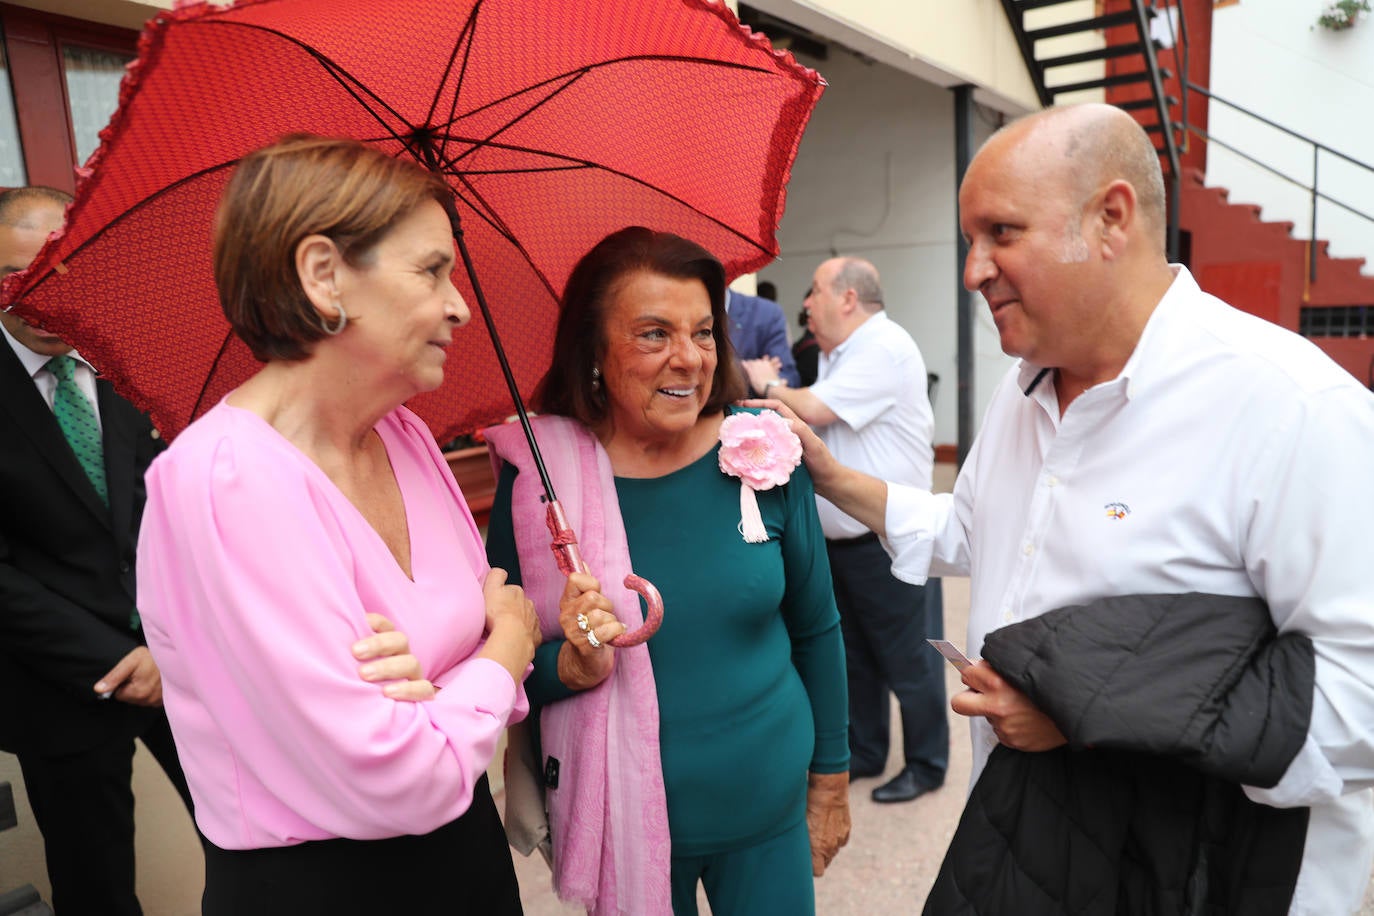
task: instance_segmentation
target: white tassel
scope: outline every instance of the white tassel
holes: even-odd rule
[[[740,530],[745,541],[749,543],[760,543],[765,542],[769,539],[760,514],[754,491],[746,484],[742,482],[740,500],[741,517]]]

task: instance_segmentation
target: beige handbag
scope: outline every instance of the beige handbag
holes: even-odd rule
[[[505,794],[505,827],[510,845],[527,857],[537,848],[546,862],[551,864],[551,836],[545,800],[543,770],[536,755],[530,721],[526,719],[508,727],[504,764]]]

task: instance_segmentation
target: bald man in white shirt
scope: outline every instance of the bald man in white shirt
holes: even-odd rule
[[[893,576],[887,555],[872,530],[820,497],[817,508],[825,535],[845,644],[848,673],[851,777],[877,776],[885,770],[890,741],[890,693],[898,697],[903,766],[891,779],[871,791],[874,802],[905,803],[943,785],[950,751],[943,664],[924,640],[943,636],[943,601],[939,580],[916,585]],[[765,360],[743,360],[752,388],[783,401],[813,426],[840,461],[874,475],[927,489],[931,486],[933,417],[926,390],[927,371],[921,352],[909,333],[887,317],[878,272],[870,262],[854,257],[835,257],[817,266],[805,303],[810,327],[820,348],[817,381],[807,388],[794,388]]]
[[[1275,808],[1310,808],[1301,860],[1286,911],[1303,916],[1334,916],[1358,910],[1374,854],[1374,592],[1369,575],[1371,509],[1374,505],[1374,396],[1309,342],[1202,293],[1186,269],[1165,259],[1165,192],[1157,156],[1146,134],[1119,108],[1089,105],[1043,111],[1002,128],[973,159],[960,191],[960,225],[970,247],[963,282],[986,298],[1006,352],[1021,359],[998,387],[952,495],[938,495],[846,469],[797,421],[818,492],[886,537],[898,577],[919,582],[927,575],[972,575],[968,654],[976,659],[989,632],[1064,607],[1118,595],[1199,592],[1264,600],[1278,632],[1309,636],[1316,659],[1309,733],[1278,783],[1269,788],[1242,787],[1249,800]],[[978,663],[962,674],[968,690],[953,699],[954,711],[971,717],[975,781],[996,744],[1034,754],[1066,743],[1059,727],[985,663]]]

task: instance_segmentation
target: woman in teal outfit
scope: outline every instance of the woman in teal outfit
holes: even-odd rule
[[[535,426],[564,503],[571,489],[589,506],[577,528],[589,565],[608,587],[586,574],[555,582],[536,476],[512,444],[493,446],[503,465],[488,536],[488,556],[540,602],[535,576],[543,577],[545,637],[526,687],[533,706],[542,706],[544,755],[539,761],[549,792],[555,890],[595,912],[695,914],[698,881],[717,916],[814,913],[814,881],[847,838],[847,706],[842,642],[811,480],[802,466],[782,485],[755,494],[767,540],[750,544],[741,534],[741,483],[723,472],[718,461],[720,427],[744,389],[726,335],[724,269],[706,250],[680,237],[634,227],[609,235],[582,258],[566,285],[551,368],[534,399],[546,422]],[[658,586],[666,609],[661,630],[643,646],[616,650],[608,642],[643,617],[637,601],[612,602],[615,543],[624,543],[635,572]],[[579,744],[608,742],[597,761],[656,743],[657,761],[644,785],[626,785],[633,763],[614,770],[607,785],[572,751],[550,751],[552,714],[575,708],[571,733]],[[635,708],[634,670],[642,659],[649,687],[651,708]],[[650,825],[661,796],[668,838],[660,858]],[[657,730],[646,743],[634,734],[657,715]],[[601,468],[607,519],[599,516],[597,468]],[[617,849],[614,838],[638,831],[645,836]],[[596,877],[578,886],[578,863]],[[573,444],[560,454],[560,433]],[[488,437],[514,444],[516,435]]]

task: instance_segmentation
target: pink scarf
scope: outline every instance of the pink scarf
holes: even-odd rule
[[[592,915],[671,916],[670,841],[659,747],[659,720],[655,683],[646,644],[627,649],[606,649],[617,653],[612,675],[596,687],[544,708],[541,717],[542,754],[560,760],[558,788],[546,791],[552,842],[553,888],[561,900],[585,906]],[[632,568],[609,459],[597,439],[580,423],[563,417],[540,417],[532,420],[552,483],[578,539],[582,555],[614,607],[616,616],[632,630],[643,622],[638,596],[620,584]],[[541,482],[519,424],[512,423],[484,431],[498,474],[504,461],[519,469],[512,496],[512,515],[524,589],[536,606],[544,639],[563,638],[558,605],[565,583],[552,554]]]

